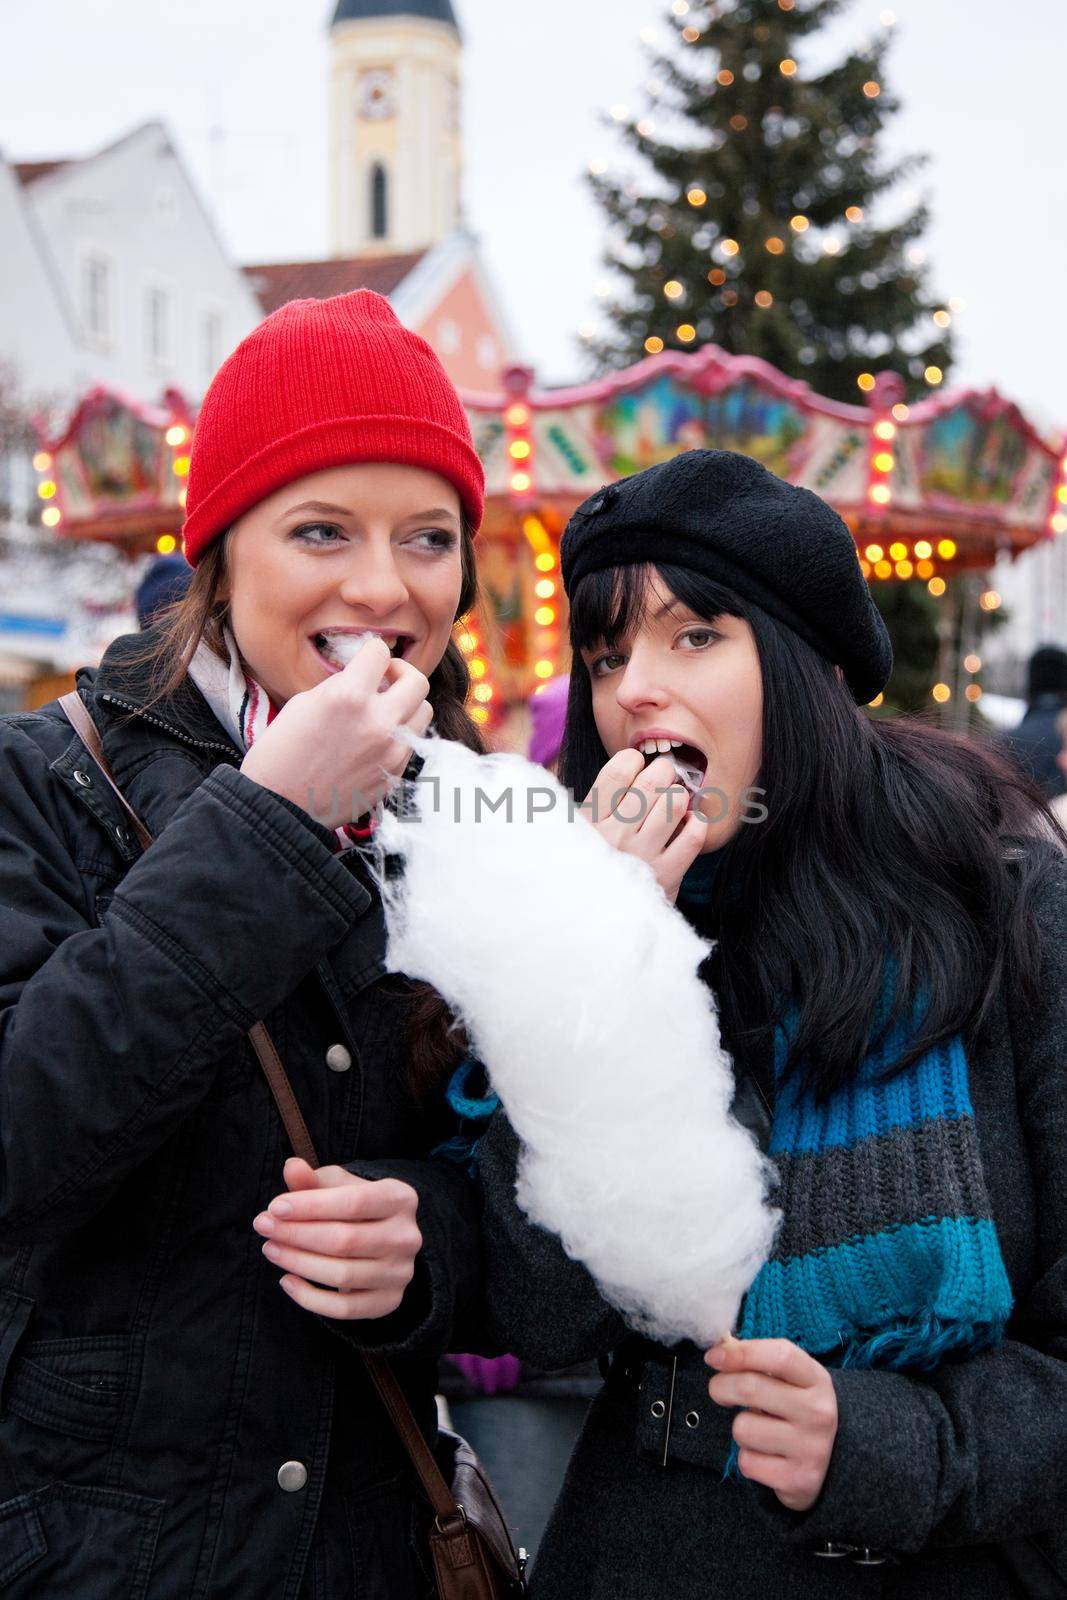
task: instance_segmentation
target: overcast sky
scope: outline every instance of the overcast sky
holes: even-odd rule
[[[239,261],[310,258],[326,252],[327,0],[95,0],[0,0],[0,148],[9,160],[86,153],[152,116],[166,121]],[[893,126],[891,151],[926,150],[933,159],[917,183],[930,197],[935,218],[927,242],[938,294],[965,300],[954,381],[997,386],[1044,422],[1067,427],[1067,352],[1063,284],[1067,275],[1067,184],[1063,127],[1067,10],[1059,0],[855,0],[818,48],[820,58],[880,30],[879,15],[890,5],[897,18],[888,77],[905,108]],[[522,350],[545,382],[586,376],[575,330],[596,313],[602,226],[582,179],[590,158],[617,153],[601,118],[611,104],[645,105],[640,89],[648,74],[638,33],[663,22],[667,0],[454,0],[465,34],[465,198],[468,223],[479,235]]]

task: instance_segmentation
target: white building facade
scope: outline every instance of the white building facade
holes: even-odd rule
[[[161,122],[149,122],[90,158],[16,167],[22,179],[23,201],[36,237],[42,272],[52,281],[54,303],[72,333],[76,357],[68,382],[69,399],[100,382],[140,399],[157,399],[168,386],[197,403],[224,355],[261,319],[262,312],[240,269],[231,262]],[[0,355],[16,340],[25,302],[4,298],[0,324]],[[55,389],[43,351],[38,371],[23,371],[27,389]]]
[[[31,417],[44,412],[57,422],[96,384],[116,389],[136,401],[157,401],[174,387],[195,407],[224,355],[263,318],[261,308],[243,271],[230,261],[163,125],[152,121],[88,158],[16,164],[0,159],[0,709],[11,709],[38,679],[96,658],[109,637],[132,624],[128,604],[137,569],[109,545],[71,544],[42,527]]]

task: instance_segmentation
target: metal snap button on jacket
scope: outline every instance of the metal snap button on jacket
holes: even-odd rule
[[[303,1463],[293,1460],[285,1463],[278,1469],[277,1480],[280,1488],[286,1492],[296,1492],[303,1489],[306,1485],[308,1478],[307,1468]]]
[[[93,787],[93,780],[91,776],[85,772],[79,769],[75,769],[73,773],[73,778],[78,785],[85,788],[89,788]]]
[[[352,1058],[350,1052],[343,1044],[338,1043],[330,1046],[326,1052],[325,1058],[327,1066],[331,1071],[339,1073],[349,1070],[352,1065]]]

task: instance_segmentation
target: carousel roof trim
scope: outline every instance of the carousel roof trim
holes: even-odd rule
[[[711,344],[695,352],[669,351],[643,358],[635,364],[582,385],[549,390],[507,393],[464,393],[464,402],[475,410],[500,410],[519,397],[534,410],[549,410],[603,402],[646,385],[651,379],[670,374],[710,396],[741,379],[751,378],[782,398],[837,420],[867,426],[870,416],[869,407],[831,400],[816,393],[806,381],[789,378],[761,358],[730,354]]]
[[[191,412],[180,392],[169,388],[158,403],[137,399],[122,389],[106,384],[96,384],[85,393],[58,436],[50,436],[44,420],[34,419],[34,428],[42,449],[54,455],[67,446],[79,431],[86,415],[104,401],[113,401],[150,426],[163,430],[177,419],[192,428]]]

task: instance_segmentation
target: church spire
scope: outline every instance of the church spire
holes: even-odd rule
[[[460,89],[462,46],[451,0],[338,0],[330,30],[331,86],[330,135],[331,250],[334,255],[401,254],[428,249],[459,227],[461,182]]]
[[[432,20],[444,23],[459,31],[451,0],[338,0],[331,26],[347,20],[365,20],[404,16]]]

